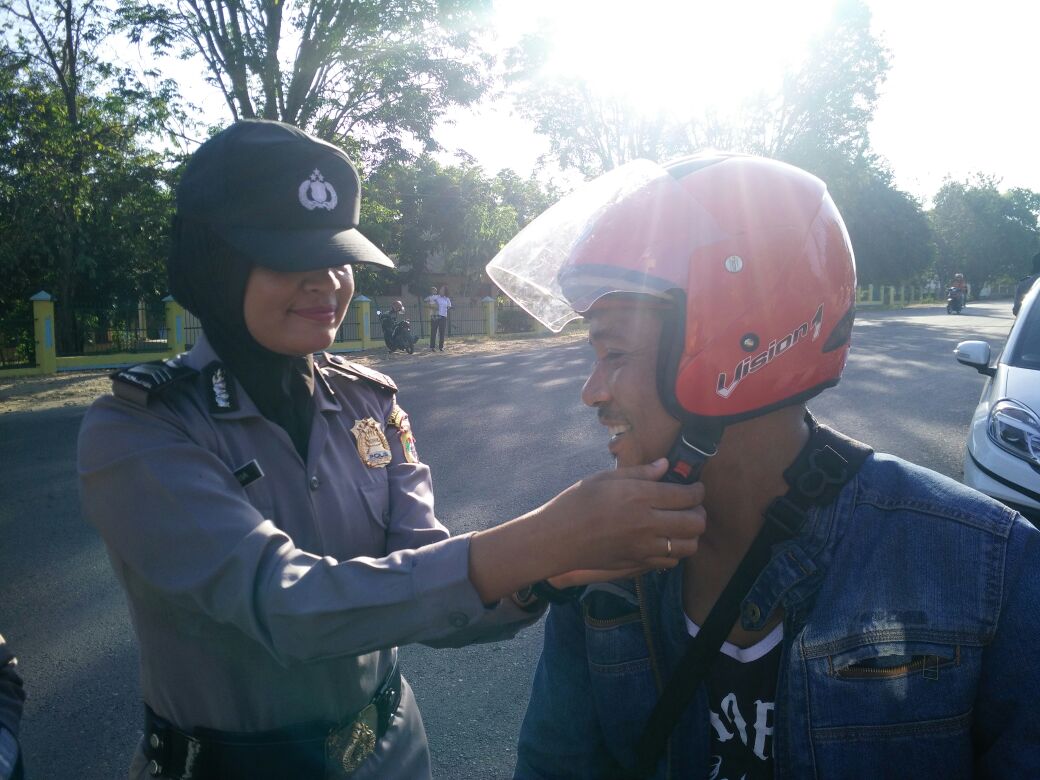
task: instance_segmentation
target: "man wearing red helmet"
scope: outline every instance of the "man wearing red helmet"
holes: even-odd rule
[[[695,553],[673,569],[556,594],[518,750],[517,777],[939,777],[1040,775],[1040,722],[1031,705],[1040,692],[1040,668],[1028,650],[1040,628],[1040,534],[1015,512],[943,477],[862,445],[820,425],[805,410],[805,401],[839,381],[848,352],[854,314],[855,266],[846,229],[822,181],[775,160],[709,154],[665,167],[639,160],[599,178],[557,204],[512,240],[487,268],[496,283],[548,327],[557,330],[574,317],[585,316],[597,361],[581,395],[611,433],[609,448],[621,467],[669,456],[671,481],[703,481],[708,524]],[[661,538],[662,551],[671,556],[672,540]]]
[[[956,289],[959,295],[962,308],[967,305],[968,297],[968,286],[964,276],[962,273],[955,273],[949,287]]]

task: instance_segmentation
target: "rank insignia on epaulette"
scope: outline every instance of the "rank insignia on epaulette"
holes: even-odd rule
[[[148,403],[149,398],[162,392],[179,380],[197,374],[195,370],[180,363],[177,357],[169,360],[141,364],[114,372],[110,377],[113,381],[113,392],[116,396],[144,406]]]
[[[419,459],[416,448],[414,435],[411,429],[408,414],[395,403],[387,420],[387,424],[398,429],[401,443],[405,459],[408,463],[418,463]]]
[[[213,362],[204,369],[204,373],[209,389],[208,395],[210,412],[216,414],[231,412],[238,410],[238,404],[233,381],[222,364],[218,362]]]
[[[365,465],[371,468],[384,468],[392,461],[392,455],[389,448],[389,443],[379,423],[374,418],[366,418],[361,420],[357,420],[351,430],[355,437],[358,453]]]
[[[338,355],[323,352],[323,358],[330,367],[355,379],[363,379],[384,391],[396,394],[398,388],[393,379],[362,364],[351,362]]]

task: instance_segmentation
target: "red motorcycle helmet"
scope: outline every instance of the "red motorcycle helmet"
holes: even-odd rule
[[[715,428],[805,400],[838,382],[847,358],[854,314],[856,278],[853,254],[845,226],[822,181],[800,169],[766,158],[718,153],[693,156],[664,166],[637,160],[593,180],[553,206],[510,241],[487,267],[488,274],[512,299],[556,332],[607,294],[643,294],[672,301],[674,320],[663,329],[657,385],[664,406],[687,426],[702,424]]]

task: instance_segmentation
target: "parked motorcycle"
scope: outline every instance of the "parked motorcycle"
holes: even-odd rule
[[[960,288],[952,286],[948,288],[948,293],[946,309],[948,314],[959,314],[962,310],[964,306],[964,296],[963,292]]]
[[[402,317],[394,316],[398,313],[391,310],[383,312],[377,310],[377,315],[379,319],[383,334],[385,343],[389,353],[396,351],[405,351],[409,354],[414,353],[414,346],[419,336],[413,336],[410,321]]]

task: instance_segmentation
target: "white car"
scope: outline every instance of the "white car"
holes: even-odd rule
[[[957,360],[989,377],[973,416],[965,454],[964,483],[994,498],[1021,512],[1035,524],[1040,525],[1040,285],[1035,285],[1023,302],[1019,315],[1011,329],[1004,348],[995,365],[991,366],[991,346],[985,341],[966,341],[957,345],[955,352]]]

